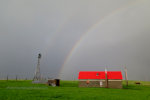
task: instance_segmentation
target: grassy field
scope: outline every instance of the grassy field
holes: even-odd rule
[[[0,100],[150,100],[150,82],[142,82],[141,81],[142,85],[136,85],[135,86],[134,81],[130,81],[128,87],[125,86],[125,82],[123,82],[123,89],[118,89],[100,88],[79,88],[78,86],[78,82],[76,81],[61,81],[61,86],[59,87],[52,87],[42,84],[44,85],[38,84],[32,84],[31,81],[7,81],[1,80],[0,83]]]

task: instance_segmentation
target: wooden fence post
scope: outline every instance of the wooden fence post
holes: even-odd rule
[[[7,79],[6,79],[8,82],[8,76],[7,74]]]
[[[17,82],[17,78],[18,78],[16,74],[16,80]]]

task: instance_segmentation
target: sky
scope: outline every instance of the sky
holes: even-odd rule
[[[37,64],[37,59],[38,53],[42,53],[42,57],[40,65],[41,72],[43,77],[48,78],[59,78],[67,80],[73,79],[77,79],[78,73],[80,71],[104,71],[106,67],[108,71],[114,70],[119,71],[121,70],[124,76],[124,67],[127,67],[128,71],[128,76],[129,80],[137,80],[150,81],[150,76],[149,72],[150,68],[150,26],[150,0],[43,0],[11,0],[13,1],[5,0],[0,0],[0,69],[0,78],[4,80],[8,74],[10,78],[14,78],[17,74],[20,78],[32,78],[35,72]]]

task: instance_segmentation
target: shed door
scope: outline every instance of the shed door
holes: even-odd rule
[[[104,86],[103,85],[103,82],[101,80],[100,82],[100,87]]]

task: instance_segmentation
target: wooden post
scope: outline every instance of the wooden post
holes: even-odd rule
[[[17,82],[17,78],[18,78],[16,74],[16,80]]]
[[[7,82],[8,80],[8,74],[7,76]]]
[[[127,68],[125,66],[124,72],[125,70],[125,74],[126,86],[128,86],[128,81],[127,72]]]

